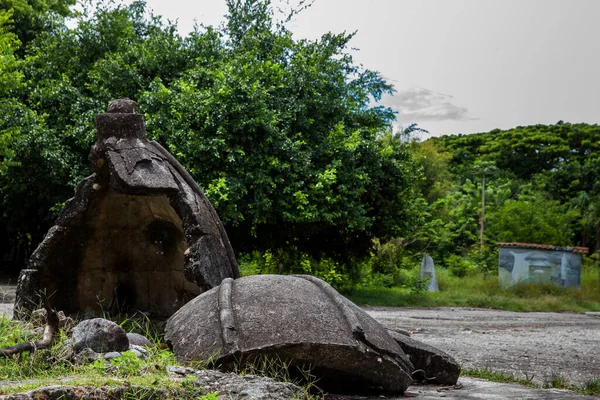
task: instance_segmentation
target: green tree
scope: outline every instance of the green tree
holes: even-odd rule
[[[55,19],[74,15],[71,8],[76,2],[76,0],[0,0],[0,11],[10,11],[13,15],[13,20],[10,24],[11,31],[16,34],[23,47],[19,52],[22,57],[25,53],[25,47],[35,38],[41,33],[50,30],[56,22]]]
[[[518,199],[506,201],[504,205],[494,213],[490,214],[488,229],[490,234],[496,241],[505,242],[518,242],[548,244],[563,246],[573,246],[573,225],[578,217],[578,213],[554,200],[549,200],[538,194],[533,196],[522,196]]]
[[[124,96],[136,98],[137,92],[154,80],[157,66],[166,70],[174,65],[167,62],[170,56],[162,51],[172,43],[181,41],[170,25],[164,26],[158,18],[144,19],[145,6],[141,3],[135,3],[128,7],[99,8],[94,15],[81,15],[77,26],[73,29],[59,23],[52,25],[48,31],[40,32],[35,40],[28,45],[28,57],[18,63],[18,76],[23,78],[21,84],[1,93],[0,104],[5,107],[0,116],[1,153],[0,168],[0,233],[3,244],[0,255],[5,264],[20,268],[46,232],[64,201],[72,195],[74,185],[89,172],[87,156],[93,140],[95,114],[104,111],[109,100]],[[182,59],[175,51],[170,51],[171,59]],[[166,81],[173,75],[163,74]],[[9,75],[3,74],[1,80]]]
[[[176,27],[147,14],[143,1],[116,7],[101,5],[92,12],[82,12],[74,28],[58,23],[29,43],[22,67],[24,87],[15,94],[28,111],[28,116],[13,115],[23,127],[28,117],[31,127],[11,146],[13,166],[5,171],[0,202],[5,210],[0,224],[10,230],[6,237],[22,238],[31,248],[48,228],[53,214],[72,192],[74,184],[89,172],[87,155],[93,140],[95,114],[103,112],[111,99],[127,96],[135,100],[147,118],[149,135],[167,147],[194,176],[216,207],[238,251],[262,250],[281,255],[282,248],[318,259],[323,255],[345,261],[367,253],[372,237],[390,238],[411,227],[414,207],[413,179],[417,176],[409,144],[398,140],[383,140],[395,115],[390,109],[373,104],[393,88],[377,73],[356,65],[346,50],[351,35],[329,33],[315,41],[295,40],[283,24],[275,21],[269,0],[229,2],[228,22],[223,28],[199,27],[185,39],[176,34]],[[18,204],[31,197],[30,209],[18,211]]]
[[[600,195],[587,192],[581,192],[577,197],[573,198],[569,204],[579,211],[580,215],[579,222],[581,227],[580,232],[581,243],[585,246],[589,246],[596,249],[600,249]]]
[[[15,52],[21,44],[16,35],[9,30],[8,26],[12,21],[12,10],[0,10],[0,98],[4,99],[10,95],[12,91],[18,88],[21,84],[22,74],[19,70],[19,62],[15,56]]]
[[[422,171],[422,178],[418,184],[420,192],[429,203],[432,203],[446,195],[451,190],[453,183],[453,178],[449,170],[449,164],[453,154],[446,152],[441,152],[433,141],[425,141],[423,142],[415,142],[415,157]]]
[[[554,201],[552,209],[559,206],[571,215],[576,211],[580,216],[579,222],[573,222],[567,230],[569,239],[561,238],[575,244],[593,247],[599,244],[594,223],[595,207],[595,200],[600,194],[600,181],[596,178],[600,172],[600,126],[596,125],[565,123],[561,121],[554,125],[539,125],[520,127],[504,131],[494,130],[490,132],[470,135],[446,136],[427,140],[440,150],[451,154],[449,168],[458,185],[466,179],[477,179],[472,168],[479,163],[494,163],[498,169],[493,181],[502,181],[509,185],[512,200],[522,202],[511,206],[524,209],[526,205],[523,199],[539,198],[539,204],[545,205],[544,201]],[[495,222],[499,221],[501,212],[509,210],[493,207],[487,211],[495,214]],[[545,240],[554,240],[558,236],[551,234]],[[517,232],[516,227],[506,230]],[[494,207],[502,207],[501,203]],[[539,230],[546,225],[541,224]]]
[[[20,44],[15,34],[11,33],[7,27],[11,21],[12,11],[0,10],[0,175],[6,167],[7,160],[10,160],[11,152],[11,143],[18,130],[16,124],[9,122],[12,120],[11,115],[18,107],[13,96],[15,90],[21,87],[23,74],[19,69],[20,63],[15,56],[15,52]]]
[[[140,104],[149,116],[149,128],[158,140],[168,144],[203,186],[226,224],[236,247],[243,250],[294,247],[316,256],[323,254],[346,261],[357,254],[366,254],[372,236],[388,237],[402,229],[406,220],[412,180],[410,147],[402,143],[377,140],[388,129],[393,117],[391,110],[370,103],[392,88],[377,73],[357,67],[345,50],[351,35],[328,33],[317,41],[295,40],[284,26],[274,22],[270,4],[266,1],[229,2],[228,22],[223,39],[210,31],[196,31],[191,37],[191,47],[212,53],[221,48],[220,57],[211,57],[210,62],[194,66],[171,84],[156,80],[140,99]]]

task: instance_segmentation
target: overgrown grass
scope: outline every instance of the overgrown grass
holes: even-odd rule
[[[111,390],[116,390],[119,396],[125,398],[179,398],[198,398],[209,400],[217,397],[196,386],[174,381],[168,377],[167,367],[177,363],[172,352],[157,346],[148,350],[148,357],[145,361],[139,359],[129,352],[125,352],[123,357],[111,360],[109,363],[99,360],[90,364],[76,364],[67,356],[68,350],[67,342],[68,333],[61,329],[54,345],[48,349],[6,357],[0,357],[0,381],[4,381],[0,389],[0,394],[21,392],[47,385],[60,383],[65,385],[82,387],[84,392],[99,387],[107,387]],[[26,341],[39,339],[34,332],[31,324],[0,318],[0,347],[6,347]],[[139,333],[149,335],[150,330],[141,319],[124,319],[122,324]],[[124,392],[116,387],[127,387]],[[150,335],[151,340],[158,336]]]
[[[11,357],[0,357],[0,380],[16,381],[36,379],[54,378],[64,376],[104,376],[105,371],[95,371],[87,366],[78,365],[73,363],[68,356],[69,348],[66,343],[69,338],[69,331],[73,326],[71,325],[59,330],[52,346],[48,349],[32,352],[27,352]],[[166,366],[171,365],[177,365],[173,354],[169,351],[162,349],[159,345],[159,336],[152,327],[148,318],[126,318],[119,321],[126,331],[139,333],[144,335],[157,344],[155,348],[149,350],[149,356],[147,360],[131,367],[135,369],[135,373],[142,376],[148,373],[155,375],[162,371],[166,377]],[[40,332],[35,332],[33,324],[0,318],[0,347],[2,348],[33,340],[39,340]],[[114,371],[120,371],[117,367]]]
[[[172,399],[189,398],[204,400],[216,400],[219,393],[209,393],[195,383],[197,377],[190,375],[180,382],[170,378],[166,367],[179,365],[171,351],[161,346],[162,335],[158,334],[151,321],[141,315],[133,316],[120,315],[111,318],[127,331],[142,334],[154,342],[155,346],[147,349],[148,357],[143,360],[138,358],[131,352],[123,352],[121,357],[107,361],[100,359],[90,363],[77,364],[68,356],[69,348],[68,341],[70,326],[60,330],[52,347],[31,353],[27,352],[8,357],[0,357],[0,395],[33,390],[43,386],[59,384],[78,387],[79,395],[90,394],[97,388],[103,387],[115,397],[131,399],[162,398]],[[310,393],[315,381],[307,378],[305,383],[298,381],[289,375],[289,366],[281,362],[262,360],[262,363],[241,367],[237,372],[243,375],[250,374],[270,377],[281,382],[298,383],[304,392],[299,397],[305,400],[315,400],[320,398]],[[0,348],[32,340],[39,340],[39,333],[35,333],[33,324],[0,318]],[[199,363],[195,368],[202,368]]]
[[[550,283],[544,284],[518,284],[510,288],[501,288],[496,275],[472,274],[460,278],[452,275],[448,270],[439,267],[436,271],[440,291],[435,293],[423,292],[419,293],[410,288],[359,287],[345,294],[353,302],[364,305],[406,307],[443,307],[441,306],[490,308],[517,311],[551,311],[558,312],[571,311],[575,312],[594,311],[600,311],[600,284],[598,271],[591,268],[582,269],[581,289],[559,287]]]
[[[549,388],[566,389],[587,395],[600,395],[600,377],[588,380],[584,385],[576,385],[569,382],[569,379],[559,374],[552,375],[544,384],[540,386],[533,383],[533,377],[520,378],[500,372],[494,371],[487,367],[480,369],[468,369],[461,371],[461,376],[466,376],[483,379],[496,382],[507,383],[516,383],[527,386],[537,388]]]
[[[66,341],[68,335],[62,329],[55,343],[51,348],[7,357],[0,357],[0,381],[6,381],[0,389],[0,393],[28,390],[45,384],[56,383],[57,379],[68,377],[68,384],[99,386],[131,385],[136,386],[160,387],[179,394],[181,388],[169,379],[166,368],[170,365],[177,365],[174,356],[170,351],[157,347],[148,350],[148,359],[141,361],[132,354],[126,352],[124,357],[112,360],[110,364],[104,364],[104,360],[86,365],[79,365],[73,362],[67,357],[68,347]],[[0,318],[0,347],[7,347],[18,343],[36,339],[32,325],[25,323]],[[206,394],[198,392],[196,397]],[[35,383],[30,382],[35,379]]]
[[[466,376],[483,379],[495,382],[506,383],[517,383],[525,386],[534,387],[540,387],[532,382],[532,378],[518,378],[514,376],[492,370],[487,366],[481,369],[466,369],[461,371],[461,376]]]
[[[240,375],[250,375],[268,377],[280,382],[285,382],[294,384],[302,388],[303,392],[301,398],[305,400],[319,400],[324,392],[318,387],[318,378],[312,374],[310,366],[304,367],[294,366],[290,362],[283,360],[276,356],[262,356],[258,355],[247,358],[243,362],[240,360],[234,364],[232,371]]]

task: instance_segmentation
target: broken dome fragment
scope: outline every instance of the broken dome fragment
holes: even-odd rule
[[[183,306],[166,322],[166,338],[180,363],[209,361],[220,369],[229,370],[250,365],[260,365],[260,361],[265,358],[279,361],[301,369],[310,368],[317,379],[317,386],[330,391],[362,390],[372,388],[391,393],[403,393],[411,382],[412,365],[400,347],[389,335],[386,329],[357,306],[346,299],[325,282],[311,276],[258,275],[224,280],[220,286],[202,294]]]
[[[214,209],[187,171],[157,142],[147,140],[144,116],[136,113],[136,103],[128,99],[119,99],[110,103],[107,113],[97,115],[97,139],[89,155],[95,172],[78,184],[74,198],[67,201],[56,222],[31,257],[28,268],[22,271],[18,281],[15,305],[16,318],[27,318],[28,313],[39,303],[38,292],[45,289],[53,307],[66,312],[91,311],[126,311],[132,309],[151,312],[154,316],[170,316],[182,305],[206,289],[217,286],[225,278],[239,276],[237,262],[223,226]]]

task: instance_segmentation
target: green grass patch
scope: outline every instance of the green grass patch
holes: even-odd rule
[[[559,374],[552,375],[542,386],[533,383],[533,377],[520,378],[500,372],[494,371],[487,366],[481,369],[467,369],[461,371],[461,376],[465,376],[483,379],[496,382],[505,383],[515,383],[529,387],[540,388],[546,388],[565,389],[575,391],[581,394],[590,395],[600,395],[600,377],[588,380],[584,385],[579,385],[571,384],[567,378]]]
[[[157,346],[148,350],[148,358],[144,360],[139,359],[131,352],[124,352],[122,357],[111,360],[107,363],[101,360],[88,364],[77,364],[68,356],[69,348],[67,344],[68,333],[61,329],[54,343],[50,348],[6,357],[0,357],[0,381],[4,381],[0,390],[0,394],[21,392],[52,384],[61,384],[69,386],[80,386],[89,389],[100,387],[116,388],[120,386],[127,386],[127,393],[117,392],[127,398],[148,398],[158,394],[163,398],[200,398],[207,400],[214,398],[202,388],[182,382],[176,382],[170,379],[167,372],[167,366],[178,365],[172,352]],[[34,333],[34,326],[28,323],[0,318],[0,347],[6,347],[30,340],[39,340],[39,334]],[[140,322],[127,321],[123,324],[138,327],[138,333],[150,333]]]
[[[219,393],[208,393],[204,388],[197,386],[195,376],[189,375],[183,380],[177,381],[170,378],[166,367],[179,365],[171,351],[161,347],[162,336],[155,330],[148,318],[137,316],[118,316],[113,319],[128,331],[143,334],[156,344],[153,348],[148,348],[148,358],[139,360],[132,352],[123,352],[122,356],[108,361],[100,359],[90,363],[78,364],[69,356],[70,350],[67,340],[73,324],[60,330],[55,338],[55,342],[50,348],[6,357],[0,357],[0,395],[28,391],[50,385],[76,386],[81,393],[76,396],[92,395],[95,389],[104,388],[116,398],[138,399],[157,398],[175,399],[182,398],[191,398],[203,400],[216,400]],[[295,383],[303,389],[301,397],[306,400],[318,399],[319,397],[311,394],[314,384],[314,378],[307,371],[304,382],[293,379],[288,373],[290,366],[284,363],[265,359],[260,363],[240,368],[237,372],[242,375],[250,374],[270,377],[277,381]],[[39,340],[40,333],[34,332],[34,327],[31,323],[0,318],[0,349],[31,340]],[[197,369],[204,368],[208,361],[204,363],[193,365]]]
[[[489,308],[516,311],[575,312],[600,311],[600,286],[598,272],[591,269],[584,269],[582,273],[582,282],[581,289],[571,288],[563,288],[550,283],[540,284],[518,284],[509,288],[500,287],[497,276],[477,273],[461,277],[454,276],[447,269],[440,268],[436,270],[440,292],[433,293],[416,291],[412,288],[402,287],[359,287],[344,294],[352,301],[358,304],[376,306],[413,307],[468,307]]]
[[[528,379],[518,378],[514,376],[492,370],[487,366],[481,369],[467,369],[461,371],[461,376],[467,376],[475,378],[483,379],[495,382],[506,383],[517,383],[525,386],[534,387],[540,387],[532,383],[533,377]]]
[[[600,377],[596,378],[594,378],[587,381],[585,385],[582,388],[582,392],[587,395],[600,395]]]

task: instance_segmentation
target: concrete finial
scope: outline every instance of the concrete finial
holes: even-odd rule
[[[137,107],[136,102],[127,98],[120,98],[110,102],[108,106],[107,113],[130,113],[135,114]]]

